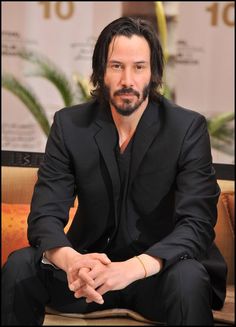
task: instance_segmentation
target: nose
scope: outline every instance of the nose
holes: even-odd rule
[[[134,83],[133,82],[133,78],[131,70],[128,68],[124,68],[126,69],[123,69],[121,77],[121,81],[122,87],[127,87],[125,88],[133,87]]]

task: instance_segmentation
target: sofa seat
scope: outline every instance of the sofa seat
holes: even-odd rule
[[[79,314],[63,313],[47,308],[47,313],[45,317],[44,323],[43,325],[88,325],[127,325],[125,326],[134,325],[145,325],[149,326],[158,325],[163,325],[163,324],[145,319],[144,317],[137,313],[131,310],[127,309],[110,309],[99,311],[97,311],[85,314]]]

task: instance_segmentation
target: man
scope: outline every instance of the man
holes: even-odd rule
[[[60,110],[55,115],[45,153],[45,159],[39,170],[38,180],[34,191],[31,210],[28,220],[28,236],[31,246],[12,253],[3,269],[3,322],[7,325],[42,325],[44,317],[44,310],[46,305],[61,311],[80,313],[117,307],[135,310],[149,319],[173,325],[213,325],[212,308],[221,308],[224,302],[226,283],[226,268],[224,260],[213,242],[217,214],[216,205],[220,192],[212,165],[209,137],[205,118],[200,114],[180,107],[170,102],[158,93],[162,78],[163,66],[163,54],[157,37],[147,22],[137,19],[123,17],[112,22],[101,33],[94,48],[92,81],[94,86],[93,95],[94,99],[88,103]],[[78,194],[79,207],[67,235],[63,232],[68,220],[68,212]]]

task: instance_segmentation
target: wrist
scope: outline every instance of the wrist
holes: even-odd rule
[[[61,269],[65,271],[67,271],[67,270],[70,265],[72,261],[76,257],[78,257],[79,253],[72,248],[70,247],[57,247],[59,248],[55,248],[45,251],[45,256],[48,260]]]
[[[160,258],[151,256],[147,254],[142,254],[138,256],[139,258],[142,262],[146,270],[147,271],[146,276],[147,277],[151,276],[157,273],[159,273],[163,266],[163,260]]]
[[[136,257],[133,257],[125,261],[126,265],[127,276],[130,281],[132,282],[136,280],[144,278],[144,269]]]
[[[141,265],[143,269],[144,274],[143,277],[144,278],[146,278],[148,274],[147,271],[147,270],[144,263],[140,257],[138,256],[133,257],[136,258],[139,262]]]

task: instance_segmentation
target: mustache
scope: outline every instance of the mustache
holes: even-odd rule
[[[127,94],[131,94],[135,95],[139,98],[140,97],[140,93],[137,91],[136,91],[132,88],[123,88],[114,92],[114,96],[118,95]]]

